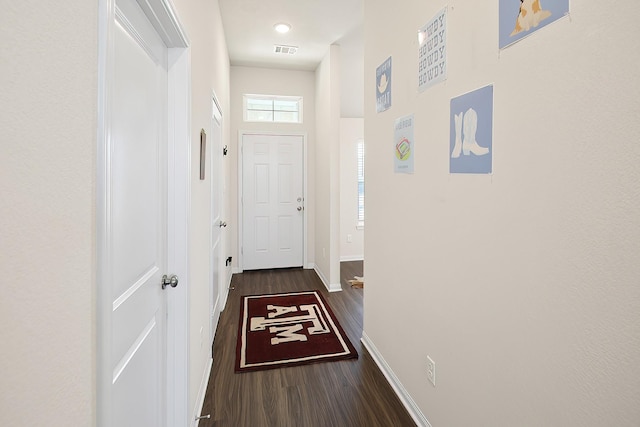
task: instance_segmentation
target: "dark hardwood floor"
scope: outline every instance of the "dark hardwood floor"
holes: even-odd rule
[[[329,293],[313,270],[293,269],[253,271],[233,276],[226,309],[221,315],[213,347],[213,365],[205,398],[202,414],[211,414],[211,419],[201,419],[200,427],[361,427],[416,426],[413,421],[360,341],[363,315],[362,309],[363,289],[352,288],[346,281],[356,275],[362,276],[362,262],[348,262],[341,265],[342,292]],[[311,289],[321,290],[359,355],[358,359],[236,374],[234,367],[240,300],[241,295],[275,293]]]

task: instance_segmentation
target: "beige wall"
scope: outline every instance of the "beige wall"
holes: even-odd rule
[[[0,302],[0,426],[38,425],[63,426],[75,425],[90,426],[94,421],[95,380],[94,375],[95,351],[94,199],[97,93],[97,3],[71,0],[63,3],[31,2],[3,2],[0,18],[0,85],[2,92],[0,99],[0,195],[0,271],[4,272]]]
[[[340,250],[340,261],[362,260],[364,255],[364,228],[357,228],[358,216],[357,157],[357,142],[364,139],[364,120],[360,118],[340,118],[340,125]],[[350,234],[351,242],[347,241]]]
[[[571,19],[564,18],[500,53],[497,48],[498,2],[461,1],[450,4],[448,27],[448,80],[420,94],[416,91],[417,29],[438,13],[442,3],[407,0],[401,9],[389,0],[370,0],[365,5],[365,89],[365,136],[367,143],[367,207],[365,331],[433,426],[640,426],[640,214],[640,149],[639,138],[640,50],[631,47],[639,37],[639,3],[571,2]],[[449,99],[493,82],[494,86],[494,174],[486,175],[449,175]],[[394,118],[415,113],[416,171],[414,175],[393,175],[391,149]],[[393,106],[389,111],[376,115],[373,95],[375,68],[391,54],[393,58]],[[437,388],[426,381],[426,355],[436,360]]]
[[[210,334],[210,324],[209,309],[210,305],[209,238],[209,228],[211,208],[210,181],[212,174],[209,168],[204,181],[199,180],[199,134],[203,127],[210,136],[212,127],[212,91],[215,93],[221,105],[223,116],[223,145],[228,145],[230,132],[228,116],[230,111],[229,100],[229,61],[219,9],[218,1],[199,3],[197,6],[186,0],[173,0],[180,19],[190,40],[191,72],[191,196],[189,245],[190,267],[189,271],[190,299],[189,397],[188,410],[192,412],[197,411],[199,392],[212,351],[207,344]],[[222,258],[226,258],[228,251],[228,231],[223,230]],[[222,162],[227,176],[229,171],[228,160]],[[227,286],[223,283],[219,283],[219,289]],[[230,269],[225,273],[230,274]]]
[[[314,230],[312,224],[314,223],[315,165],[313,160],[315,153],[315,125],[316,119],[315,110],[315,78],[313,72],[272,69],[237,66],[232,66],[231,71],[231,112],[229,119],[231,123],[231,139],[228,162],[232,171],[230,177],[230,190],[231,194],[228,227],[232,236],[231,248],[234,269],[239,267],[238,222],[240,218],[238,210],[238,176],[239,146],[238,135],[239,131],[290,132],[297,134],[304,133],[307,137],[307,151],[308,163],[307,167],[308,189],[306,208],[308,225],[307,247],[309,262],[313,264],[314,254]],[[303,97],[303,124],[266,123],[243,122],[243,94],[259,94]]]
[[[357,118],[362,119],[364,114],[364,63],[363,50],[364,48],[363,29],[362,23],[337,43],[340,47],[340,116],[343,118]]]
[[[316,269],[327,287],[333,290],[340,289],[339,243],[340,213],[340,167],[339,163],[340,153],[340,63],[339,59],[340,47],[332,44],[316,71],[316,112],[317,140],[315,154],[316,181],[315,250],[316,255],[315,259]]]

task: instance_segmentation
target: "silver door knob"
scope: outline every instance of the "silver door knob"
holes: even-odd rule
[[[225,227],[227,226],[226,222],[221,221],[220,220],[219,225],[220,228]]]
[[[303,207],[302,206],[298,206],[297,209],[298,211],[302,211],[303,209]]]
[[[170,286],[173,288],[177,287],[179,280],[178,276],[174,274],[174,275],[169,276],[165,275],[163,275],[162,280],[162,289],[166,289],[166,286]]]

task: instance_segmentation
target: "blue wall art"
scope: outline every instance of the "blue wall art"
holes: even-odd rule
[[[390,57],[382,63],[376,70],[376,112],[379,113],[385,111],[391,107],[391,83],[392,61],[392,57]]]
[[[516,42],[549,24],[568,14],[569,12],[569,0],[500,0],[499,7],[499,48],[502,49]]]
[[[493,85],[489,85],[452,99],[450,105],[450,145],[449,149],[450,165],[450,173],[465,173],[488,174],[492,173],[492,167],[493,147],[492,142],[493,120]]]

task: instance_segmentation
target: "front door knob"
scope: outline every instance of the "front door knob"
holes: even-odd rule
[[[163,275],[162,280],[162,289],[165,289],[168,285],[172,287],[173,288],[177,287],[179,280],[178,276],[174,274],[174,275],[169,276],[165,275]]]

